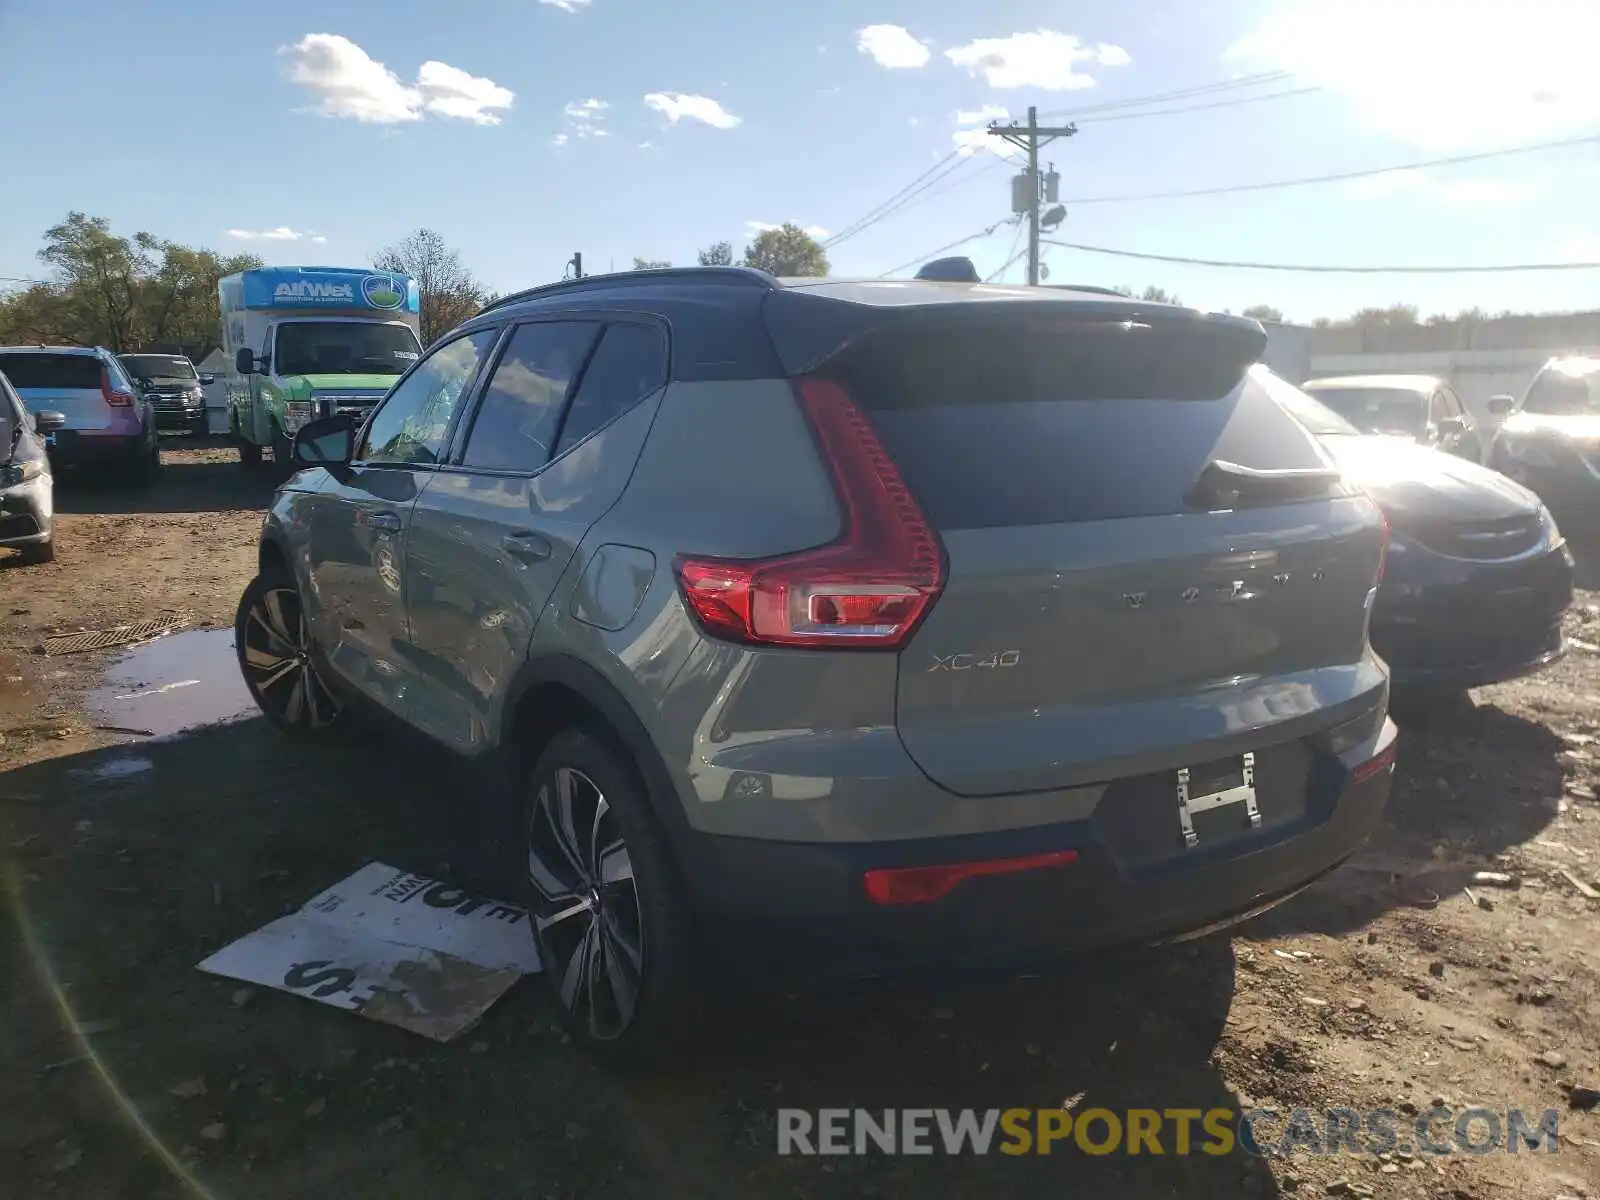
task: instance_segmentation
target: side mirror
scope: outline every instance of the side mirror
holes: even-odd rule
[[[199,382],[202,386],[212,386],[215,382],[215,375],[211,373],[203,373],[198,376]]]
[[[34,417],[34,430],[39,433],[49,433],[57,431],[65,427],[67,423],[67,418],[63,413],[53,410],[44,410],[36,413]]]
[[[333,467],[347,465],[353,456],[356,430],[354,422],[349,414],[339,414],[307,422],[296,434],[293,442],[292,457],[296,466],[304,467],[317,466]]]
[[[1503,417],[1509,414],[1515,406],[1516,402],[1514,397],[1508,394],[1498,394],[1491,397],[1487,403],[1487,410],[1492,416]]]
[[[255,373],[255,363],[253,354],[248,348],[243,348],[236,351],[235,362],[236,372],[241,375],[249,375]]]
[[[1458,436],[1466,432],[1466,423],[1461,417],[1455,416],[1442,417],[1438,422],[1438,429],[1441,436]]]

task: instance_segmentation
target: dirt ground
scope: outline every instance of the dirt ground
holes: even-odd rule
[[[1084,962],[1049,979],[727,996],[718,1038],[673,1077],[631,1078],[597,1068],[565,1041],[537,982],[523,982],[462,1039],[443,1045],[282,994],[245,989],[194,970],[199,959],[373,859],[470,884],[472,803],[453,764],[391,742],[291,748],[256,719],[158,743],[97,728],[81,703],[117,652],[48,657],[34,651],[45,636],[167,615],[225,627],[254,563],[254,541],[271,483],[245,475],[226,449],[177,449],[158,491],[144,496],[61,483],[58,562],[28,569],[0,562],[0,938],[0,1177],[17,1197],[591,1197],[1063,1196],[1200,1197],[1290,1193],[1469,1198],[1600,1196],[1600,1112],[1583,1109],[1581,1086],[1600,1087],[1600,897],[1600,771],[1600,594],[1585,591],[1570,617],[1578,649],[1545,675],[1477,693],[1475,707],[1405,733],[1393,799],[1383,828],[1353,862],[1289,904],[1224,938]],[[1050,1156],[802,1157],[775,1153],[778,1107],[1129,1108],[1392,1108],[1409,1115],[1432,1105],[1560,1113],[1556,1151],[1314,1156],[1085,1154],[1066,1144]],[[1600,581],[1600,553],[1579,548],[1584,587]],[[150,764],[132,775],[106,769],[132,752]],[[1515,887],[1473,881],[1480,870],[1509,875]],[[1263,1142],[1281,1137],[1283,1120],[1260,1127]]]

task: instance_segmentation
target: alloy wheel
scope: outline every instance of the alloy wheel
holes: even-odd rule
[[[298,594],[291,587],[269,587],[262,589],[246,615],[240,657],[246,683],[263,710],[285,725],[317,731],[331,725],[340,716],[341,706],[317,672],[312,659],[303,610]]]
[[[643,918],[631,858],[615,813],[600,788],[583,772],[563,765],[541,780],[530,807],[527,832],[528,874],[534,889],[534,921],[545,972],[552,973],[562,1007],[597,1041],[612,1041],[624,1034],[633,1022],[642,988],[644,961]]]

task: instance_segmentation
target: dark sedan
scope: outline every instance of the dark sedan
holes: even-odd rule
[[[1273,377],[1275,397],[1319,438],[1347,477],[1378,500],[1392,528],[1389,555],[1372,614],[1371,639],[1375,650],[1389,663],[1396,688],[1418,694],[1460,691],[1530,674],[1565,654],[1561,619],[1572,599],[1574,560],[1550,513],[1533,492],[1497,472],[1398,437],[1366,435],[1315,399]]]
[[[1600,358],[1572,356],[1551,360],[1535,377],[1520,406],[1509,396],[1495,397],[1490,407],[1499,414],[1509,413],[1496,434],[1491,453],[1491,465],[1537,492],[1545,501],[1563,515],[1590,525],[1600,513]]]

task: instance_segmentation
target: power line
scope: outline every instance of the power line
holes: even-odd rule
[[[821,243],[824,249],[830,248],[905,209],[957,184],[966,182],[998,165],[1015,165],[1011,160],[996,158],[990,165],[966,174],[961,180],[951,180],[969,156],[962,153],[967,147],[957,147],[887,199]],[[1214,83],[1081,107],[1072,113],[1109,112],[1284,80],[1291,77],[1289,72],[1273,71]],[[1258,102],[1302,93],[1291,92],[1262,97],[1236,98],[1227,103]],[[1190,109],[1174,108],[1158,112],[1128,115],[1176,115]],[[1227,106],[1223,103],[1193,106],[1197,109]],[[1095,118],[1108,121],[1111,117]]]
[[[1453,274],[1535,272],[1600,269],[1600,262],[1500,264],[1492,265],[1398,265],[1363,266],[1281,264],[1210,259],[1136,252],[1049,239],[1045,239],[1045,244],[1086,252],[1147,261],[1196,266],[1302,273],[1383,274]]]
[[[1293,77],[1291,72],[1279,70],[1259,73],[1242,77],[1116,101],[1110,101],[1040,114],[1049,117],[1077,117],[1082,115],[1133,107],[1212,94],[1264,84],[1284,81]]]
[[[1300,96],[1322,91],[1321,86],[1309,86],[1301,88],[1253,96],[1235,97],[1210,103],[1127,113],[1119,113],[1081,118],[1078,123],[1089,124],[1174,115],[1252,104]]]
[[[33,285],[47,285],[49,281],[37,279],[21,277],[15,277],[0,275],[0,282],[17,283],[21,283]]]
[[[925,182],[911,190],[903,189],[900,197],[896,202],[873,215],[862,219],[822,244],[824,249],[830,249],[848,238],[855,236],[889,217],[899,214],[912,205],[928,198],[929,190],[959,171],[966,165],[968,159],[961,155],[959,147],[937,165],[945,168],[937,174],[925,178]]]
[[[844,227],[841,231],[822,243],[824,248],[830,247],[839,241],[866,227],[903,197],[925,181],[933,182],[930,177],[960,155],[962,149],[958,147],[930,167],[886,200],[875,207],[862,217]]]
[[[1014,217],[1000,220],[977,232],[930,251],[920,254],[912,259],[884,272],[885,278],[909,267],[918,265],[945,252],[994,233],[997,229],[1015,219]]]
[[[1574,138],[1367,169],[1288,179],[1165,192],[1073,197],[1063,199],[1064,204],[1090,204],[1198,197],[1275,189],[1365,178],[1394,172],[1427,169],[1442,166],[1484,161],[1506,157],[1590,144],[1600,143],[1600,135],[1592,134]]]
[[[1021,241],[1024,230],[1019,221],[1017,233],[1012,242],[1008,257],[1001,266],[988,277],[984,282],[994,282],[1003,278],[1005,272],[1025,254],[1026,250],[1018,250],[1018,246]]]

